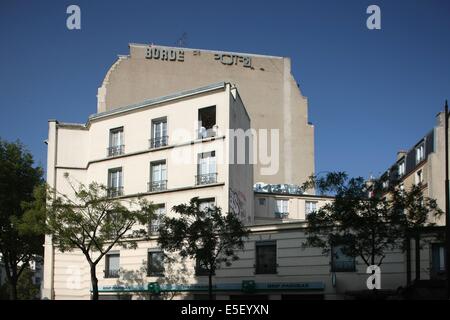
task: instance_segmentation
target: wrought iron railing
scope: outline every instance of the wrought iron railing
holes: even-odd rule
[[[119,186],[121,187],[109,187],[107,191],[107,193],[108,197],[112,198],[114,197],[118,197],[123,195],[123,186]]]
[[[157,181],[152,181],[148,183],[148,190],[149,192],[162,191],[167,189],[167,180],[161,180]]]
[[[202,185],[216,183],[217,181],[217,173],[208,173],[206,174],[200,174],[195,176],[196,180],[196,185]]]
[[[204,139],[213,137],[217,136],[217,133],[215,129],[214,128],[210,128],[208,129],[200,129],[197,131],[198,135],[198,139]]]
[[[116,156],[124,154],[124,149],[125,145],[118,145],[116,146],[111,146],[107,148],[107,156],[110,157]]]
[[[151,149],[163,147],[168,145],[168,136],[163,136],[159,137],[153,138],[149,140],[149,148]]]
[[[274,212],[275,217],[279,219],[283,219],[288,218],[289,214],[288,212]]]

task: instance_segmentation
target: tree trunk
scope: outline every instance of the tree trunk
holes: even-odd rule
[[[10,290],[9,295],[11,300],[16,300],[18,299],[17,292],[17,279],[10,279],[9,282],[9,288]]]
[[[92,293],[92,300],[97,300],[99,299],[98,286],[98,280],[96,274],[96,264],[91,263],[90,266],[91,275]]]
[[[213,295],[212,280],[212,276],[213,272],[211,271],[209,272],[208,281],[208,286],[209,300],[213,300]]]

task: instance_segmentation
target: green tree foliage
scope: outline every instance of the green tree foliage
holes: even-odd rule
[[[233,261],[238,259],[235,250],[243,249],[244,245],[244,238],[248,237],[248,232],[239,218],[235,215],[231,213],[223,214],[221,208],[214,206],[202,210],[200,206],[200,200],[196,197],[190,200],[189,204],[181,204],[173,207],[173,209],[180,217],[164,217],[159,229],[159,237],[158,241],[162,249],[171,252],[178,252],[180,256],[184,258],[188,257],[199,262],[201,268],[207,271],[208,275],[208,280],[209,296],[212,300],[212,277],[217,269],[223,264],[227,266],[231,265]]]
[[[415,185],[409,190],[403,190],[397,186],[392,185],[388,188],[383,187],[383,181],[375,180],[369,182],[360,177],[356,178],[349,178],[347,174],[342,172],[329,173],[324,177],[311,176],[302,188],[306,189],[315,188],[318,193],[333,195],[335,199],[307,216],[307,239],[303,246],[319,247],[323,249],[325,253],[329,252],[333,245],[341,245],[345,254],[352,257],[360,257],[368,265],[381,265],[388,251],[396,248],[405,249],[405,241],[407,233],[427,225],[433,225],[432,218],[441,215],[442,211],[438,207],[435,200],[423,196],[421,185]]]
[[[47,212],[47,232],[52,235],[54,245],[62,252],[78,249],[83,253],[90,267],[92,290],[92,298],[98,301],[98,280],[96,274],[96,266],[109,251],[116,245],[126,248],[136,248],[138,241],[148,237],[148,225],[154,217],[154,206],[144,199],[127,200],[108,197],[107,187],[94,182],[86,186],[80,183],[77,188],[73,187],[74,196],[60,195],[53,191],[49,198]]]
[[[34,259],[38,256],[42,255],[44,236],[42,232],[42,226],[34,225],[35,221],[42,221],[42,217],[33,217],[33,213],[28,211],[30,204],[34,202],[37,191],[33,191],[43,183],[42,178],[43,172],[40,167],[35,167],[33,157],[24,147],[20,142],[10,143],[0,139],[0,251],[6,272],[6,277],[10,288],[9,291],[11,299],[18,299],[17,288],[18,282],[22,274],[27,267],[30,260]],[[23,229],[24,224],[29,226]]]
[[[17,286],[17,300],[32,300],[37,299],[40,289],[38,285],[34,284],[32,279],[33,273],[27,265],[23,271],[18,281]],[[10,284],[6,283],[0,287],[0,300],[4,300],[9,298],[11,294],[10,292],[11,290],[9,285]]]

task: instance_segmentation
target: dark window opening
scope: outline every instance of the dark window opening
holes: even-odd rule
[[[148,276],[164,276],[164,256],[163,252],[159,251],[151,251],[149,252],[148,253]]]
[[[261,242],[256,242],[256,263],[255,268],[256,266],[255,274],[273,274],[277,273],[277,268],[276,241],[263,241]]]
[[[199,133],[198,138],[200,139],[204,138],[213,137],[217,135],[216,116],[216,106],[210,106],[212,107],[208,107],[200,109],[199,109],[198,113],[199,129]]]

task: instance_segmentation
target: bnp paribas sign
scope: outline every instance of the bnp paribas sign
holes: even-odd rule
[[[184,50],[176,48],[165,48],[150,46],[148,46],[146,52],[146,58],[148,59],[164,61],[172,61],[185,62],[185,54]],[[214,59],[224,65],[229,65],[227,66],[236,65],[241,66],[247,68],[252,68],[252,61],[250,56],[228,53],[224,53],[214,53]],[[192,54],[198,57],[200,50],[194,50]]]

